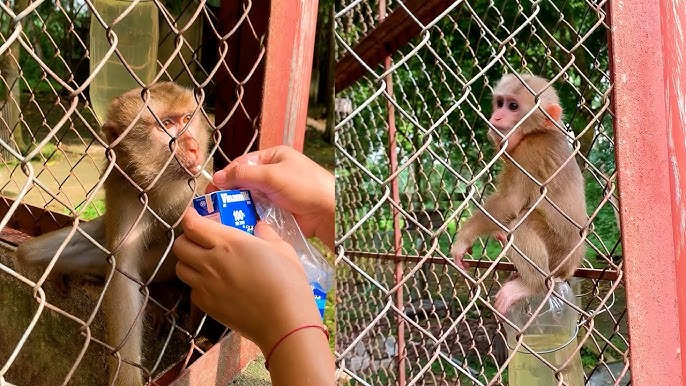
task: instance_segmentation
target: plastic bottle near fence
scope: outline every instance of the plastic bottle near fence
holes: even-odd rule
[[[158,10],[153,0],[142,0],[132,7],[128,14],[114,26],[113,30],[117,36],[117,47],[127,64],[143,82],[148,83],[154,78],[157,68],[157,63],[159,36],[159,27]],[[94,111],[101,123],[105,121],[107,106],[114,97],[140,86],[114,52],[95,76],[90,86],[90,98]],[[90,68],[91,74],[104,58],[111,47],[104,28],[95,16],[91,16],[90,29]],[[98,13],[108,25],[125,12],[133,3],[129,0],[94,0],[93,5]]]
[[[540,312],[522,334],[523,340],[529,347],[556,368],[561,369],[566,361],[572,356],[572,360],[561,370],[562,383],[569,386],[584,386],[584,378],[580,354],[576,351],[579,313],[560,299],[565,298],[569,303],[576,305],[576,299],[571,287],[565,282],[556,283],[555,291],[559,296],[553,293],[549,299],[545,299],[545,294],[532,296],[516,303],[508,311],[507,317],[521,330],[529,321],[540,304],[544,302],[543,306]],[[555,372],[535,355],[525,347],[521,346],[514,352],[517,341],[517,331],[506,323],[502,323],[505,327],[509,352],[513,357],[508,366],[509,386],[544,386],[557,385],[559,380],[555,378]]]

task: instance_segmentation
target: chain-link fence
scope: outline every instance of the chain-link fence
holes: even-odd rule
[[[548,372],[560,385],[629,383],[629,350],[616,193],[608,15],[606,1],[364,1],[347,1],[338,3],[335,23],[337,107],[336,148],[338,252],[337,257],[337,360],[354,384],[499,385],[518,377],[518,384],[540,384],[522,378]],[[573,310],[572,332],[552,344],[553,336],[542,337],[549,342],[539,346],[531,336],[504,331],[507,324],[495,316],[493,298],[515,269],[507,257],[513,247],[485,237],[475,244],[466,270],[457,269],[449,250],[458,230],[495,187],[495,178],[503,163],[486,137],[494,84],[505,73],[532,73],[551,80],[559,94],[570,144],[584,177],[588,222],[584,224],[586,252],[571,284],[575,295],[561,306]],[[538,314],[535,303],[529,314]]]
[[[88,226],[86,221],[106,213],[103,181],[115,174],[125,175],[122,191],[136,189],[140,196],[130,204],[141,208],[138,213],[169,238],[178,219],[167,219],[148,204],[147,194],[164,183],[157,180],[135,187],[136,176],[126,176],[126,167],[113,167],[115,149],[111,149],[101,130],[108,101],[127,90],[171,80],[190,89],[200,109],[192,110],[194,120],[206,122],[210,140],[206,169],[223,166],[235,156],[257,146],[268,17],[266,2],[238,1],[144,0],[124,1],[96,0],[76,1],[13,0],[0,3],[0,235],[3,242],[0,249],[0,384],[61,384],[90,385],[108,383],[108,358],[122,349],[122,344],[108,341],[104,320],[103,299],[110,285],[115,263],[109,258],[106,272],[94,272],[94,277],[54,275],[55,266],[70,266],[69,257],[77,266],[78,255],[61,256],[63,248],[48,251],[50,265],[32,266],[14,258],[12,245],[72,223],[70,237],[78,238]],[[118,264],[117,268],[144,296],[144,306],[136,320],[144,326],[142,359],[122,357],[120,366],[136,365],[148,380],[191,353],[200,354],[226,332],[201,316],[189,317],[190,301],[178,283],[155,284],[157,270],[144,278]],[[170,241],[146,254],[146,262],[156,266],[168,259]],[[153,165],[155,157],[163,157],[165,167],[176,166],[171,149],[168,154],[146,153]],[[115,250],[106,242],[91,249],[104,248],[103,258]],[[125,339],[135,339],[137,329],[132,327]],[[148,110],[155,121],[164,125],[163,118]],[[169,148],[174,150],[177,138],[170,134]],[[121,312],[136,305],[121,304]]]

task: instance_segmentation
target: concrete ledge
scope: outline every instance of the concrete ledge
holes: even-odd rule
[[[62,385],[67,375],[77,361],[82,350],[87,346],[84,354],[69,381],[68,385],[85,386],[107,385],[108,373],[107,365],[108,351],[96,342],[88,339],[80,333],[81,325],[65,316],[44,307],[34,328],[5,376],[5,381],[20,386],[32,384],[39,385]],[[153,377],[168,373],[165,369],[177,369],[164,385],[227,385],[260,351],[255,345],[235,334],[230,334],[181,372],[191,347],[188,336],[177,328],[172,329],[161,308],[149,303],[145,313],[143,366],[151,370],[164,348],[164,353],[154,372]],[[31,294],[33,288],[0,270],[0,368],[9,359],[37,311],[38,304]],[[69,290],[65,297],[54,282],[46,282],[43,286],[47,302],[83,320],[87,320],[95,307],[102,288],[101,283],[75,278],[70,283]],[[42,273],[39,269],[19,266],[13,257],[14,249],[0,243],[0,263],[35,282]],[[151,286],[152,296],[159,302],[170,308],[186,289],[182,286],[173,283]],[[99,311],[90,327],[91,338],[104,340],[105,332],[102,314]],[[187,329],[187,315],[177,315],[175,323]],[[189,309],[186,297],[179,308],[182,312]],[[171,337],[165,349],[165,341],[171,333]]]
[[[221,386],[227,385],[239,375],[244,368],[260,354],[259,348],[253,343],[237,334],[232,332],[205,353],[179,374],[176,366],[155,381],[154,386],[161,386],[214,385]]]

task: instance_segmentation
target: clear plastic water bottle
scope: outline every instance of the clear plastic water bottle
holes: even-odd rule
[[[560,299],[565,298],[569,303],[576,305],[576,299],[570,285],[565,282],[556,283],[555,292],[547,300],[545,294],[538,294],[522,300],[510,307],[506,316],[521,330],[528,323],[539,306],[543,303],[540,313],[536,315],[531,323],[522,333],[523,342],[530,347],[531,351],[522,345],[515,350],[517,343],[517,331],[506,323],[504,323],[510,355],[513,357],[508,366],[509,386],[546,386],[557,385],[559,381],[555,376],[555,370],[551,368],[531,352],[534,351],[558,370],[562,369],[560,376],[564,384],[570,386],[584,386],[584,378],[580,354],[576,351],[579,313]],[[570,357],[572,358],[567,365],[563,367]]]
[[[151,82],[157,72],[157,62],[159,39],[159,15],[158,8],[152,0],[142,0],[135,5],[126,16],[114,26],[113,30],[117,36],[117,48],[125,60],[127,66],[145,83]],[[114,52],[99,70],[90,85],[89,94],[94,111],[100,122],[104,122],[108,105],[114,97],[139,86],[127,68]],[[90,31],[90,69],[91,73],[95,72],[111,47],[105,29],[94,14],[91,18]],[[97,12],[108,26],[133,4],[129,0],[94,0],[93,4]]]

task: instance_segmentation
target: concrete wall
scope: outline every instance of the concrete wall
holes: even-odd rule
[[[50,310],[45,307],[35,327],[5,377],[5,381],[18,385],[61,385],[88,340],[78,332],[81,326],[68,318]],[[32,296],[32,288],[0,270],[0,368],[6,363],[31,321],[39,306]],[[62,295],[54,280],[44,285],[47,302],[60,308],[83,320],[88,319],[97,302],[102,287],[100,283],[79,278],[71,278],[67,292]],[[69,384],[74,385],[94,386],[107,384],[107,352],[101,345],[91,341]],[[149,369],[153,366],[170,331],[170,323],[162,321],[163,314],[158,307],[149,304],[146,317],[144,365]],[[188,339],[176,329],[156,372],[163,370],[184,358],[189,348]],[[37,280],[41,272],[37,269],[19,268],[13,258],[13,251],[5,246],[0,246],[0,263],[16,270],[32,280]],[[151,289],[154,298],[171,306],[181,293],[177,285],[163,285]],[[106,337],[102,315],[98,314],[91,326],[92,338],[102,340]],[[180,323],[184,328],[188,318],[182,317]],[[181,306],[181,310],[187,310],[188,306]]]

